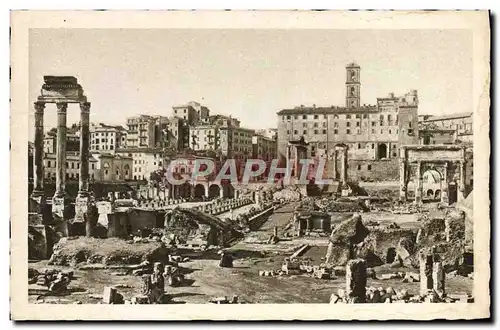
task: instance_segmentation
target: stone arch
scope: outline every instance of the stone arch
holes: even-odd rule
[[[384,143],[382,143],[378,145],[378,158],[380,159],[389,157],[388,156],[388,148],[386,144]]]
[[[434,191],[432,189],[428,189],[426,193],[426,196],[429,198],[433,198],[434,196]]]
[[[216,198],[220,197],[221,193],[221,187],[217,184],[213,184],[209,186],[208,191],[208,197],[211,198]]]
[[[423,183],[433,184],[437,184],[441,182],[441,173],[435,169],[429,169],[423,173],[422,177]]]
[[[193,193],[195,198],[201,198],[205,196],[205,186],[201,184],[198,184],[194,186],[194,191]]]

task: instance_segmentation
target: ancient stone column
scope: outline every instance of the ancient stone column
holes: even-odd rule
[[[421,161],[417,162],[415,178],[415,203],[419,206],[422,202],[422,171]]]
[[[399,171],[400,187],[399,200],[402,202],[406,202],[407,197],[406,176],[406,169],[407,171],[406,165],[406,161],[404,158],[400,158],[399,161]]]
[[[349,297],[349,302],[354,303],[361,303],[365,302],[366,298],[366,286],[367,282],[366,261],[363,259],[354,259],[348,261],[346,268],[346,296]]]
[[[56,191],[54,197],[64,197],[65,195],[66,164],[66,153],[67,131],[67,103],[57,103],[57,135],[56,158]]]
[[[433,289],[433,277],[432,279],[433,271],[433,255],[420,252],[419,255],[420,277],[420,294],[425,295]]]
[[[466,177],[465,170],[466,166],[465,165],[465,161],[461,160],[459,164],[459,179],[457,193],[457,203],[462,201],[465,197],[465,175]]]
[[[433,263],[432,275],[433,287],[434,291],[440,295],[444,295],[445,291],[445,274],[442,263],[439,261]]]
[[[346,147],[345,146],[342,150],[342,167],[341,178],[342,186],[347,186],[347,177],[348,161],[347,163],[348,155],[348,151]]]
[[[90,102],[80,103],[80,144],[80,160],[79,183],[79,189],[78,196],[87,196],[89,191],[89,141],[90,139],[89,124]]]
[[[445,162],[443,166],[443,171],[441,179],[441,202],[445,204],[449,204],[448,186],[449,188],[448,177],[448,162]]]
[[[35,125],[34,148],[34,157],[33,161],[34,171],[34,185],[32,195],[32,197],[37,198],[41,197],[44,193],[43,186],[44,174],[43,161],[43,157],[44,127],[44,122],[43,118],[44,114],[45,103],[41,102],[34,102],[35,112]]]

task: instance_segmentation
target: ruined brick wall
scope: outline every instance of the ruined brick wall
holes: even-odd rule
[[[398,159],[386,159],[382,160],[348,160],[348,177],[350,181],[394,181],[399,180],[399,164]]]

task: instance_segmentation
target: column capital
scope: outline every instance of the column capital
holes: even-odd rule
[[[43,112],[43,111],[45,108],[45,103],[40,101],[36,101],[35,103],[34,101],[34,105],[36,112]]]
[[[80,110],[83,112],[88,112],[90,111],[91,103],[89,102],[81,102],[80,105]]]
[[[59,110],[56,112],[61,113],[66,113],[68,104],[66,103],[56,103],[57,110]]]

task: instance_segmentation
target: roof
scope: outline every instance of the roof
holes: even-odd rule
[[[360,67],[357,63],[353,62],[349,63],[346,67],[347,68],[360,68]]]
[[[277,115],[313,114],[333,114],[356,113],[368,113],[366,112],[372,113],[379,112],[378,107],[374,106],[364,106],[357,108],[349,108],[336,106],[324,107],[296,107],[292,109],[284,109],[278,112]]]
[[[448,120],[462,118],[472,117],[473,113],[471,112],[468,112],[464,113],[459,113],[447,115],[439,116],[432,116],[432,115],[428,118],[423,120],[423,122],[427,122],[443,120]]]

